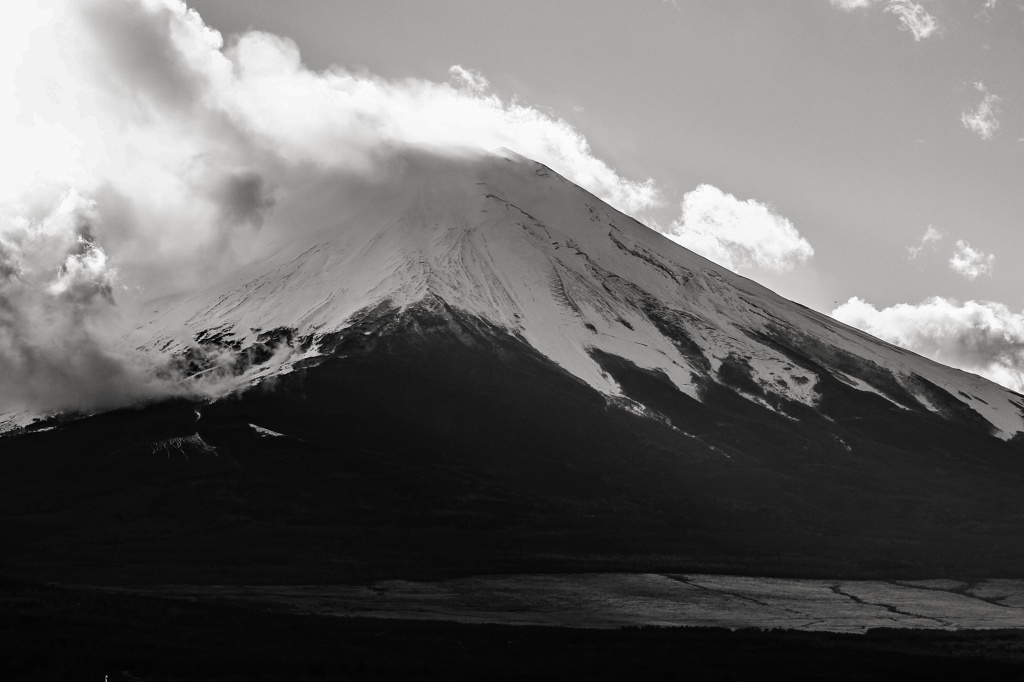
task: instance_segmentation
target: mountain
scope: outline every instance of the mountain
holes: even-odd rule
[[[317,346],[321,337],[344,329],[375,307],[385,305],[401,310],[438,303],[493,326],[521,341],[620,406],[646,412],[649,406],[634,403],[602,359],[612,355],[635,366],[663,374],[680,393],[700,402],[709,383],[726,385],[749,400],[783,415],[791,402],[831,417],[818,403],[831,380],[883,397],[899,407],[963,419],[1006,440],[1024,429],[1022,396],[972,375],[925,360],[775,295],[769,290],[704,259],[620,213],[543,166],[504,149],[483,162],[410,170],[400,183],[390,183],[364,199],[324,235],[268,249],[271,253],[214,288],[155,311],[155,318],[141,330],[141,345],[188,348],[196,339],[228,341],[239,348],[253,345],[269,330],[284,330]]]
[[[155,302],[132,339],[140,348],[176,352],[180,369],[197,378],[221,376],[215,400],[174,400],[82,418],[43,421],[0,438],[0,539],[8,549],[4,570],[87,580],[335,580],[354,577],[510,570],[699,570],[838,576],[1010,575],[1024,559],[1024,396],[895,347],[783,298],[685,249],[614,209],[542,165],[503,150],[480,158],[410,158],[398,178],[370,185],[339,207],[334,224],[320,231],[297,230],[212,288]]]

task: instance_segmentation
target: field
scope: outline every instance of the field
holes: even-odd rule
[[[133,593],[201,600],[228,600],[286,612],[317,615],[581,628],[611,628],[653,626],[748,628],[860,633],[879,628],[962,630],[1024,628],[1024,581],[917,581],[913,582],[804,580],[712,575],[611,574],[594,574],[481,576],[430,582],[388,580],[366,585],[261,586],[170,586],[132,589]]]
[[[861,634],[746,629],[637,627],[614,629],[586,629],[331,617],[260,610],[231,601],[170,599],[0,580],[0,678],[7,680],[108,680],[112,682],[198,680],[451,680],[676,679],[733,680],[1020,679],[1024,671],[1024,634],[1019,631],[970,631],[874,630]]]

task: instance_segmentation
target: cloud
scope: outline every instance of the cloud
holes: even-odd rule
[[[990,140],[999,128],[1000,124],[997,116],[999,112],[999,106],[1001,99],[996,95],[989,92],[983,83],[977,82],[974,87],[984,96],[978,106],[962,113],[961,120],[965,128],[977,134],[984,140]]]
[[[638,182],[626,180],[593,154],[586,139],[567,122],[516,102],[506,103],[486,90],[486,78],[457,66],[450,72],[455,85],[412,79],[397,82],[335,68],[319,74],[302,67],[297,47],[288,40],[258,32],[242,36],[229,54],[241,75],[225,84],[228,96],[222,106],[234,118],[243,118],[251,132],[290,162],[309,161],[332,167],[371,162],[388,145],[409,144],[445,147],[464,145],[486,149],[507,147],[548,165],[626,212],[638,212],[661,202],[653,181]]]
[[[942,233],[935,229],[933,226],[929,225],[917,246],[907,247],[908,257],[911,261],[917,258],[917,257],[926,246],[935,244],[943,238]]]
[[[137,324],[139,306],[149,299],[203,286],[252,258],[258,245],[305,230],[331,229],[342,200],[357,196],[365,182],[385,182],[411,150],[507,147],[548,165],[620,209],[634,213],[662,202],[653,180],[627,180],[594,154],[586,138],[566,121],[519,102],[498,98],[482,74],[455,64],[444,81],[387,79],[337,66],[317,73],[304,66],[297,46],[286,38],[252,30],[226,41],[180,0],[39,0],[7,13],[0,31],[0,74],[14,85],[0,95],[0,333],[0,412],[10,409],[94,409],[203,387],[182,387],[166,356],[139,354],[125,338]]]
[[[0,397],[7,408],[76,409],[101,408],[152,397],[158,393],[157,381],[147,374],[147,362],[141,355],[117,343],[109,334],[119,328],[116,308],[112,304],[112,291],[118,277],[102,249],[92,241],[98,217],[95,204],[74,192],[66,193],[51,213],[38,221],[17,220],[0,222],[0,378]]]
[[[681,205],[681,216],[671,223],[665,234],[674,241],[732,270],[758,268],[778,272],[786,271],[811,258],[814,252],[811,246],[799,233],[790,221],[774,212],[771,208],[752,199],[743,201],[708,184],[703,184],[685,195]]]
[[[868,8],[876,5],[885,4],[884,12],[893,14],[899,18],[902,30],[909,31],[914,37],[916,42],[928,37],[938,30],[938,24],[934,17],[928,13],[922,5],[908,0],[829,0],[832,6],[845,11]]]
[[[866,8],[878,3],[881,0],[829,0],[832,6],[846,11],[850,11],[855,9]]]
[[[930,36],[938,29],[938,25],[934,17],[927,13],[922,5],[906,0],[890,0],[884,11],[896,15],[901,21],[902,29],[910,32],[914,37],[915,41],[919,41]]]
[[[452,82],[457,88],[463,88],[477,95],[485,94],[490,89],[490,83],[479,71],[473,70],[468,70],[459,65],[453,65],[449,70],[449,75]]]
[[[970,280],[976,279],[980,275],[991,275],[994,264],[995,256],[991,254],[986,254],[973,248],[966,242],[959,239],[956,243],[956,251],[949,261],[949,265],[952,269]]]
[[[831,312],[835,319],[868,332],[882,339],[945,364],[978,374],[1018,392],[1024,392],[1024,314],[1011,312],[1004,304],[982,301],[971,301],[961,304],[956,301],[935,296],[917,305],[899,304],[879,310],[855,296]]]

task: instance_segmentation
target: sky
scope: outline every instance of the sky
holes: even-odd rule
[[[0,177],[0,372],[44,389],[6,393],[24,402],[63,407],[67,395],[88,404],[97,392],[123,399],[165,390],[116,338],[130,322],[130,304],[208,282],[245,260],[252,233],[286,223],[301,180],[308,184],[378,172],[385,151],[401,144],[482,147],[506,146],[544,163],[685,246],[810,307],[920,353],[1024,391],[1024,295],[1017,263],[1024,232],[1024,4],[1018,0],[632,0],[505,1],[419,0],[37,0],[18,4],[0,29]],[[67,354],[84,356],[69,369]]]
[[[1001,300],[1017,309],[1024,299],[1011,264],[1022,245],[1021,217],[1024,213],[1024,129],[1024,11],[1013,1],[924,0],[922,6],[937,26],[917,39],[885,2],[832,2],[828,0],[625,2],[608,1],[512,2],[264,2],[197,0],[193,4],[210,25],[228,34],[254,28],[288,36],[300,45],[305,63],[317,70],[337,65],[394,80],[411,77],[445,82],[452,64],[480,72],[504,101],[515,99],[566,121],[588,140],[595,154],[628,179],[654,178],[665,204],[643,215],[667,228],[679,215],[683,196],[704,182],[738,198],[771,205],[814,247],[815,256],[781,277],[771,271],[751,273],[782,293],[825,312],[854,295],[884,306],[936,295]],[[958,240],[995,259],[992,270],[970,279],[948,266]],[[961,121],[990,96],[996,111],[990,140]],[[929,226],[944,236],[909,262],[907,248],[918,245]]]

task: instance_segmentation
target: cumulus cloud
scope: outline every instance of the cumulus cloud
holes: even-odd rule
[[[637,212],[661,202],[653,181],[627,180],[593,153],[585,137],[563,120],[493,93],[485,76],[456,64],[442,81],[383,78],[338,67],[316,72],[303,65],[297,45],[286,38],[252,30],[227,41],[181,0],[41,0],[13,5],[0,28],[0,74],[15,86],[0,94],[0,360],[0,413],[13,406],[37,409],[106,407],[180,389],[162,368],[169,358],[142,357],[123,340],[135,324],[134,309],[148,299],[203,285],[251,258],[260,239],[287,238],[295,229],[329,229],[334,214],[314,192],[333,197],[358,191],[359,182],[384,181],[406,149],[509,148],[546,164],[623,210]]]
[[[991,275],[994,265],[995,255],[987,254],[971,247],[966,241],[958,240],[956,244],[956,251],[948,261],[950,268],[972,281],[981,275]]]
[[[933,245],[944,237],[941,233],[932,226],[930,224],[927,228],[918,245],[907,247],[909,260],[915,260],[926,246]]]
[[[777,214],[769,207],[752,199],[743,201],[708,184],[703,184],[683,197],[680,217],[671,223],[665,234],[674,241],[732,270],[756,268],[778,272],[784,272],[811,258],[814,252],[811,246],[799,233],[789,220]]]
[[[978,374],[1018,392],[1024,392],[1024,314],[1011,312],[1004,304],[982,301],[969,301],[963,303],[939,297],[933,297],[917,305],[899,304],[880,310],[859,298],[854,297],[831,312],[833,317],[849,325],[857,327],[882,339],[951,366]]]
[[[997,95],[990,93],[985,85],[981,81],[974,84],[977,91],[983,95],[982,100],[977,106],[962,113],[961,120],[965,128],[977,134],[984,140],[991,140],[1000,126],[998,118],[1000,99]]]

